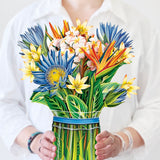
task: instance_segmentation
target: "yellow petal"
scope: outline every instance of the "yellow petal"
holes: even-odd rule
[[[127,64],[130,64],[132,62],[126,59],[123,61]]]
[[[131,86],[132,91],[133,90],[137,90],[141,88],[137,86],[136,86]]]
[[[34,78],[33,74],[32,76],[31,74],[30,80],[31,84],[33,82]]]
[[[83,84],[81,88],[81,89],[85,89],[90,87],[90,85],[84,84]]]
[[[136,78],[132,78],[132,79],[128,81],[129,86],[130,85],[133,84],[133,83]]]
[[[32,52],[36,52],[36,49],[34,45],[32,44],[30,44],[30,49]]]
[[[77,93],[82,94],[83,93],[81,89],[75,89]]]
[[[125,53],[127,53],[127,54],[133,49],[130,47],[126,49]]]
[[[71,89],[75,89],[76,88],[72,85],[67,85],[66,84],[67,88]]]
[[[32,54],[34,61],[39,61],[40,59],[39,55],[35,53]]]
[[[76,76],[76,80],[80,82],[81,77],[79,72]]]
[[[25,75],[22,76],[24,77],[20,80],[24,80],[29,77]]]
[[[74,83],[75,79],[70,75],[68,75],[69,80],[71,83],[72,85]]]
[[[81,25],[81,23],[79,19],[77,17],[76,22],[77,26]]]
[[[126,74],[123,81],[123,84],[127,84],[127,74]]]
[[[25,49],[21,49],[21,51],[25,54],[29,54],[31,52],[29,50]]]
[[[38,48],[37,52],[40,57],[41,54],[41,44]]]
[[[81,80],[82,83],[85,83],[87,81],[88,77],[87,75],[85,78],[84,76]]]
[[[83,26],[85,27],[87,24],[87,20],[85,20],[82,25]]]
[[[124,43],[122,41],[120,45],[120,50],[123,50],[125,47]]]

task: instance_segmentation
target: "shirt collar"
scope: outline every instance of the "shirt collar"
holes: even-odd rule
[[[53,13],[58,15],[59,14],[60,14],[63,7],[62,4],[62,0],[41,0],[38,5],[35,11],[34,17],[33,15],[34,20],[36,20],[43,17],[47,16]],[[127,18],[126,20],[126,15],[123,8],[123,2],[120,0],[104,0],[104,1],[98,12],[99,13],[101,13],[109,11],[119,18],[125,22],[126,22]]]

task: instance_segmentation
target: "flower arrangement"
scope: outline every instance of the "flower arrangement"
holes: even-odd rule
[[[125,75],[123,83],[111,82],[114,75],[121,66],[131,63],[130,58],[134,57],[132,53],[132,40],[129,40],[129,34],[125,32],[117,26],[108,23],[104,24],[100,24],[100,30],[97,28],[96,35],[88,33],[92,27],[87,25],[87,21],[81,24],[81,22],[77,19],[77,26],[70,27],[68,23],[64,20],[62,29],[49,23],[52,36],[48,31],[47,26],[44,33],[40,25],[28,29],[25,33],[21,35],[22,40],[18,44],[21,48],[25,68],[21,70],[25,73],[22,79],[30,78],[30,81],[38,85],[38,88],[34,90],[30,101],[44,104],[50,108],[54,115],[53,126],[53,130],[57,139],[55,143],[58,147],[57,155],[57,159],[66,159],[81,160],[85,159],[92,160],[96,159],[94,147],[95,143],[95,136],[100,132],[99,121],[98,117],[104,107],[114,107],[119,105],[125,101],[126,97],[137,93],[133,91],[140,88],[132,85],[135,78],[127,81],[127,75]]]

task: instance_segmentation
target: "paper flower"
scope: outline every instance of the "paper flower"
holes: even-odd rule
[[[27,31],[23,34],[20,35],[22,39],[22,41],[19,41],[18,44],[21,48],[22,49],[28,49],[30,48],[30,44],[33,44],[35,46],[39,46],[43,44],[44,36],[43,31],[40,25],[37,25],[37,26],[30,28],[28,28],[28,33]]]
[[[130,97],[131,97],[131,94],[137,95],[137,93],[136,92],[132,92],[138,89],[140,89],[140,87],[136,86],[132,86],[133,82],[134,82],[135,78],[133,78],[127,82],[127,75],[125,75],[123,82],[121,86],[121,88],[123,88],[127,90],[127,96]]]
[[[88,54],[85,50],[84,51],[82,47],[82,49],[87,57],[95,64],[96,68],[96,75],[107,69],[111,67],[113,67],[119,64],[125,60],[127,58],[125,58],[120,61],[117,60],[122,56],[122,55],[125,51],[127,49],[120,50],[122,51],[116,51],[119,53],[117,54],[113,52],[115,43],[116,43],[114,40],[104,52],[102,50],[102,46],[101,44],[98,50],[98,54],[95,53],[94,47],[90,48],[89,51],[90,53]],[[116,56],[111,56],[115,54],[116,54]]]
[[[58,57],[56,56],[54,51],[52,51],[50,55],[50,52],[46,58],[43,54],[42,57],[43,60],[40,60],[40,64],[38,61],[37,64],[37,65],[41,70],[42,71],[32,72],[35,78],[33,82],[40,85],[40,87],[33,91],[36,92],[44,92],[50,90],[56,89],[59,87],[65,88],[68,75],[69,75],[73,72],[74,68],[72,68],[72,67],[74,56],[70,59],[68,61],[68,53],[66,52],[62,60],[61,50],[60,52],[59,50]],[[50,94],[52,95],[55,93],[53,92]]]
[[[130,53],[132,49],[130,46],[129,48],[127,48],[119,60],[121,61],[121,60],[125,58],[124,62],[128,64],[129,64],[131,63],[132,62],[127,59],[132,58],[134,57],[134,55]],[[125,48],[125,46],[123,42],[122,42],[120,46],[120,50],[124,50]]]
[[[30,50],[24,49],[22,49],[22,53],[23,51],[24,55],[22,55],[22,57],[23,58],[29,61],[30,63],[32,60],[32,59],[36,62],[38,62],[40,59],[41,51],[41,47],[40,45],[36,51],[36,49],[34,45],[32,44],[30,44]]]
[[[68,32],[70,30],[68,22],[67,23],[64,19],[63,24],[63,28],[61,31],[60,28],[55,27],[57,26],[53,27],[54,26],[50,23],[49,23],[53,36],[53,38],[52,37],[52,36],[51,36],[47,33],[49,37],[53,40],[54,39],[52,38],[60,39],[64,37],[65,37],[66,32]]]
[[[29,77],[30,77],[30,82],[33,82],[34,78],[34,74],[33,76],[32,71],[39,71],[39,69],[35,64],[34,60],[30,60],[32,61],[30,63],[26,62],[24,62],[24,64],[25,68],[21,69],[19,69],[25,73],[22,79],[23,80],[24,80]]]
[[[118,26],[119,28],[118,24],[117,26],[113,25],[112,27],[111,23],[106,23],[106,25],[102,23],[100,25],[100,34],[98,29],[96,30],[97,36],[97,37],[103,44],[110,43],[113,41],[117,42],[115,44],[116,49],[117,48],[119,48],[121,43],[123,42],[126,48],[131,47],[132,43],[132,40],[129,40],[129,34],[125,32],[124,33],[122,29],[120,30],[118,30]]]
[[[78,19],[76,19],[77,27],[72,27],[76,29],[74,30],[78,30],[81,35],[87,35],[89,30],[93,27],[91,26],[87,26],[87,21],[86,21],[81,24],[80,20]]]
[[[81,80],[80,73],[79,73],[77,74],[75,80],[70,74],[68,77],[71,84],[72,85],[67,85],[66,84],[67,88],[72,89],[74,89],[77,93],[82,94],[82,89],[85,89],[91,86],[86,84],[83,84],[87,81],[88,77],[83,77]]]

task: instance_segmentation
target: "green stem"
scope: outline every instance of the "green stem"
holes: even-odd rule
[[[88,105],[89,107],[89,118],[91,118],[92,114],[91,113],[92,109],[92,105],[93,91],[94,78],[94,74],[93,77],[91,79],[91,83],[89,95],[89,101]]]
[[[62,88],[62,89],[66,96],[68,95],[67,91],[65,90],[67,89]]]

